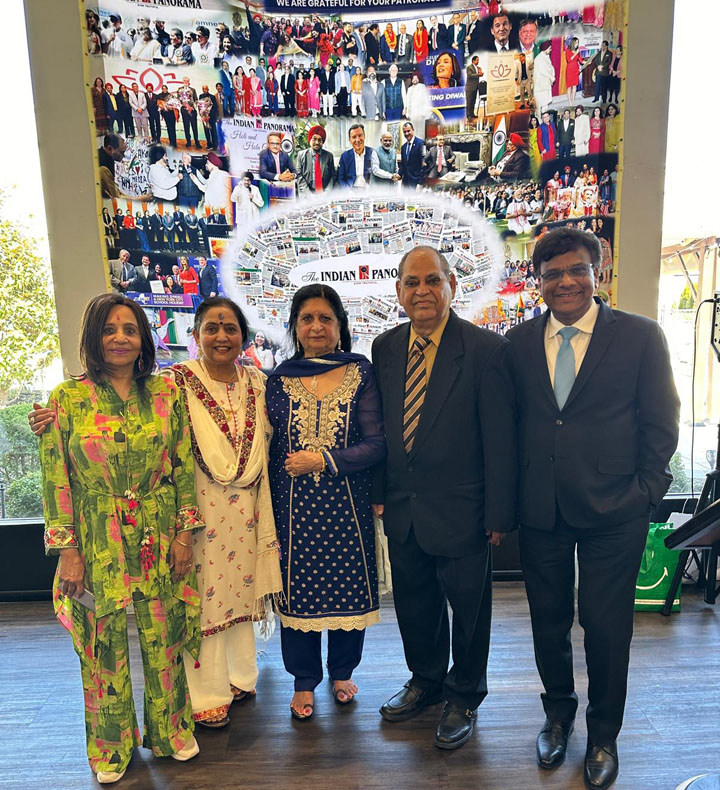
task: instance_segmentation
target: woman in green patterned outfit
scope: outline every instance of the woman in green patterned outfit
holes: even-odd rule
[[[43,472],[46,552],[60,555],[54,586],[54,607],[59,620],[70,632],[81,663],[89,763],[101,784],[119,781],[127,767],[134,747],[141,744],[130,683],[126,608],[133,603],[139,635],[145,678],[144,732],[142,743],[156,755],[188,760],[200,751],[193,735],[193,718],[182,657],[184,648],[197,655],[199,648],[199,602],[193,567],[191,530],[202,527],[195,502],[193,463],[187,420],[173,379],[152,374],[155,352],[147,319],[139,305],[118,294],[103,294],[89,302],[83,318],[80,353],[85,374],[60,384],[49,397],[55,418],[39,442]]]

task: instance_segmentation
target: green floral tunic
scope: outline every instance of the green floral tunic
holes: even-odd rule
[[[86,586],[94,594],[96,619],[128,606],[132,599],[177,598],[186,603],[186,647],[196,653],[199,636],[199,602],[194,575],[173,584],[167,559],[170,544],[176,533],[202,526],[195,503],[194,470],[187,420],[174,380],[161,375],[148,378],[145,395],[141,397],[135,383],[127,401],[122,401],[111,385],[95,385],[88,380],[67,380],[51,393],[49,406],[56,412],[55,421],[41,438],[40,448],[44,482],[45,540],[47,554],[66,547],[79,547],[86,566]],[[79,619],[85,620],[85,608],[58,593],[56,580],[56,613],[77,640],[86,641],[78,631]],[[142,542],[151,537],[152,565],[145,569],[141,560]]]

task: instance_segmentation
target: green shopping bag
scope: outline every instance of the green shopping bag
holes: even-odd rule
[[[651,523],[636,585],[635,604],[635,611],[659,611],[663,608],[679,559],[680,552],[665,548],[664,540],[673,530],[672,524],[666,523]],[[672,605],[672,611],[680,611],[681,584]]]

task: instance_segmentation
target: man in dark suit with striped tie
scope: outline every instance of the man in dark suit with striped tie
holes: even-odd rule
[[[472,734],[477,708],[487,694],[486,669],[489,645],[491,610],[491,568],[489,542],[497,545],[504,534],[514,529],[516,454],[513,391],[508,361],[508,343],[504,338],[459,318],[450,308],[457,284],[446,258],[432,247],[420,246],[405,255],[398,266],[397,296],[410,321],[379,336],[373,344],[373,362],[382,397],[388,452],[385,467],[377,472],[373,483],[373,508],[384,520],[392,567],[394,599],[406,660],[412,676],[400,692],[387,701],[379,711],[387,721],[406,721],[424,708],[445,698],[447,703],[436,730],[435,745],[445,749],[459,748]],[[453,609],[452,664],[449,673],[450,636],[447,602]]]

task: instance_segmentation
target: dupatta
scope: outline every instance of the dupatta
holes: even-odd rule
[[[246,388],[244,428],[241,432],[239,446],[234,448],[225,410],[215,400],[209,389],[212,384],[206,372],[197,360],[190,360],[172,367],[182,393],[189,420],[194,457],[200,469],[218,484],[249,488],[257,485],[256,518],[257,561],[255,576],[256,609],[259,614],[263,613],[265,595],[278,595],[282,589],[279,559],[279,552],[269,484],[268,463],[268,447],[271,430],[267,416],[264,397],[265,385],[264,375],[251,366],[238,371],[238,386]]]

